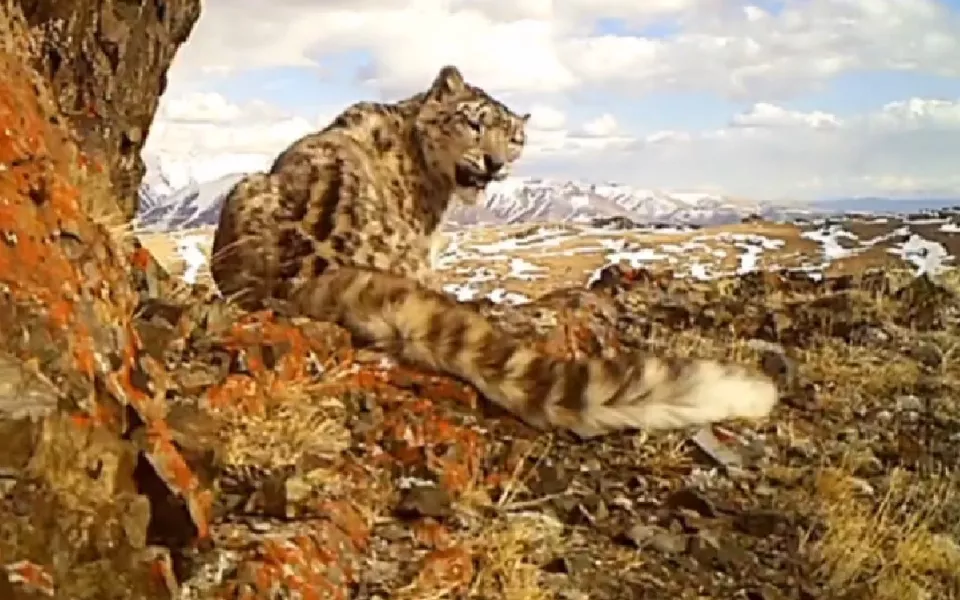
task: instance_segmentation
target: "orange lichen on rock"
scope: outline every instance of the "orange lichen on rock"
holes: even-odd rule
[[[414,539],[422,546],[434,549],[442,549],[450,547],[453,543],[453,536],[449,528],[429,518],[416,521],[413,525],[413,531]]]
[[[386,372],[387,381],[391,384],[402,389],[414,389],[419,397],[435,400],[452,400],[463,404],[472,409],[476,408],[479,398],[475,389],[459,381],[447,377],[429,373],[425,373],[400,367],[395,367]]]
[[[29,561],[18,561],[5,566],[6,576],[8,580],[14,587],[18,587],[26,593],[36,593],[42,596],[54,597],[56,592],[53,578],[48,571],[41,566]]]
[[[389,461],[401,466],[409,467],[422,465],[434,473],[439,483],[454,494],[462,493],[480,479],[480,470],[484,455],[484,445],[478,433],[470,427],[458,424],[431,401],[413,398],[396,392],[380,395],[385,409],[384,419],[380,427],[366,434],[370,443],[378,442],[391,449],[390,453],[379,457],[379,461]]]
[[[0,53],[0,191],[0,232],[4,243],[0,244],[0,280],[11,293],[11,301],[35,314],[35,320],[45,324],[52,339],[64,338],[66,354],[75,358],[74,367],[90,377],[92,372],[91,324],[87,315],[80,315],[80,306],[97,302],[83,284],[87,274],[80,275],[84,265],[68,254],[66,246],[104,234],[96,224],[86,221],[80,210],[80,192],[73,178],[77,152],[65,130],[57,125],[49,96],[43,93],[36,75],[24,67],[20,59],[8,53]],[[95,263],[94,270],[114,268],[123,267]]]
[[[466,591],[474,577],[474,555],[462,546],[455,546],[448,548],[434,550],[425,557],[415,583],[414,587],[418,593],[448,594]]]
[[[212,492],[201,489],[198,479],[189,467],[184,458],[173,444],[171,431],[163,421],[154,421],[147,424],[147,448],[145,456],[157,474],[166,485],[184,499],[192,521],[196,527],[198,539],[206,539],[209,535],[209,522],[212,504]]]
[[[349,361],[349,336],[346,331],[331,324],[304,321],[296,323],[276,320],[268,311],[244,315],[217,340],[229,352],[233,362],[242,363],[245,373],[230,373],[220,382],[207,388],[203,397],[205,407],[214,410],[237,410],[243,413],[262,415],[269,406],[283,401],[299,387],[309,386],[316,395],[334,391],[317,384],[313,378],[316,373],[335,369]]]
[[[27,25],[8,7],[0,9],[0,28],[7,39],[0,49],[0,287],[3,291],[0,309],[0,336],[6,351],[25,360],[34,359],[46,378],[68,382],[61,386],[67,407],[87,413],[95,427],[105,427],[115,435],[123,435],[126,422],[110,404],[130,405],[153,432],[151,447],[142,450],[174,494],[184,497],[189,505],[204,505],[197,483],[162,423],[163,411],[150,395],[131,382],[130,369],[140,345],[130,325],[137,297],[130,283],[130,265],[112,232],[84,208],[117,206],[103,177],[81,167],[84,160],[53,99],[48,82],[34,70],[26,52],[31,46]],[[190,511],[197,519],[205,519],[202,509]],[[207,524],[197,521],[197,530],[204,531]]]
[[[251,376],[239,374],[228,375],[222,383],[209,387],[204,395],[204,407],[213,410],[231,409],[251,414],[262,414],[265,409],[265,404],[263,391],[256,380]]]
[[[345,599],[350,597],[350,588],[358,579],[359,573],[357,564],[361,556],[359,547],[352,536],[357,531],[346,531],[334,521],[322,519],[297,524],[299,533],[287,536],[276,534],[269,537],[256,547],[251,558],[241,564],[235,580],[225,583],[216,597],[233,600],[256,600],[274,598],[283,590],[305,600]]]
[[[67,350],[82,358],[87,356],[87,352],[77,351],[78,340],[89,335],[84,323],[78,321],[75,300],[81,293],[77,267],[62,250],[58,240],[66,233],[61,227],[76,220],[78,212],[78,194],[65,177],[70,168],[67,153],[57,147],[55,139],[58,134],[46,119],[27,73],[8,55],[0,56],[0,153],[0,281],[13,300],[44,316],[51,335],[58,337],[66,335]]]
[[[346,535],[355,548],[359,550],[366,550],[369,541],[370,529],[356,508],[346,501],[327,500],[322,503],[320,509],[323,514]]]

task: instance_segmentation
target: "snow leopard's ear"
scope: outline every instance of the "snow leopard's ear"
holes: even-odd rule
[[[519,120],[524,124],[528,122],[530,118],[531,114],[531,113],[528,112],[523,114],[519,116]]]
[[[463,92],[467,87],[463,77],[460,71],[457,67],[450,65],[442,67],[432,84],[429,91],[429,95],[436,99],[441,99],[447,96],[457,95]]]

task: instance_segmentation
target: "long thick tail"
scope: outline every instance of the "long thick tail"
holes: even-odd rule
[[[356,336],[390,351],[399,359],[462,378],[494,402],[536,427],[566,427],[584,438],[622,429],[657,430],[699,425],[732,418],[760,418],[769,414],[779,398],[773,380],[739,366],[703,360],[662,358],[654,356],[627,356],[612,360],[596,358],[583,361],[566,361],[554,358],[516,341],[478,312],[442,294],[424,288],[409,280],[375,271],[340,268],[304,284],[291,299],[297,310],[313,318],[338,322]]]

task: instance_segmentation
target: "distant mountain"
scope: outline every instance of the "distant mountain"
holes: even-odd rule
[[[139,189],[140,204],[138,214],[141,227],[150,230],[164,231],[216,224],[223,198],[229,190],[245,173],[268,168],[272,159],[270,155],[252,153],[175,156],[144,152],[143,156],[147,171]]]
[[[960,197],[948,198],[924,198],[910,199],[906,198],[868,197],[833,198],[816,201],[810,204],[822,212],[837,213],[860,212],[867,213],[900,214],[960,207]]]
[[[673,192],[645,189],[614,183],[597,184],[574,181],[549,180],[536,178],[514,178],[488,187],[485,205],[478,207],[458,207],[449,216],[450,222],[461,225],[484,223],[514,223],[540,221],[586,223],[601,219],[620,218],[644,225],[656,223],[682,225],[711,225],[738,222],[748,215],[756,214],[773,219],[807,216],[810,212],[799,206],[777,206],[770,203],[741,200],[715,194]]]
[[[902,214],[960,206],[960,198],[932,198],[916,200],[878,197],[835,198],[806,203],[790,204],[748,200],[708,193],[652,190],[615,183],[593,183],[535,178],[511,178],[489,185],[484,203],[476,206],[457,206],[448,215],[446,227],[543,221],[587,224],[602,223],[649,225],[719,225],[739,222],[750,215],[777,221],[812,219],[830,214],[851,213]],[[270,158],[264,155],[238,155],[205,159],[176,160],[166,157],[146,159],[148,171],[140,190],[139,225],[146,230],[167,231],[216,225],[224,197],[245,172],[267,167]]]
[[[619,184],[596,184],[528,178],[512,178],[489,185],[484,204],[475,206],[457,206],[448,214],[447,225],[455,227],[469,225],[544,221],[589,224],[595,221],[633,222],[639,225],[661,224],[680,225],[711,225],[737,222],[750,215],[758,215],[768,219],[781,220],[812,216],[810,211],[801,206],[777,206],[770,203],[739,200],[717,195],[697,193],[681,193],[641,189]],[[165,194],[165,186],[154,187],[150,181],[167,181],[159,175],[141,185],[140,225],[144,230],[167,231],[216,225],[224,197],[243,174],[230,174],[202,183],[192,180],[181,189]]]
[[[185,187],[160,200],[148,187],[141,186],[140,193],[141,201],[145,198],[149,199],[146,205],[141,204],[138,214],[138,224],[143,230],[162,231],[173,231],[217,224],[224,199],[231,189],[243,176],[242,174],[231,174],[203,183],[192,181]]]

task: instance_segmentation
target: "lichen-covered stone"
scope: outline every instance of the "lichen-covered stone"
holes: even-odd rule
[[[16,454],[6,457],[12,483],[0,502],[2,561],[18,582],[25,571],[16,565],[37,565],[61,598],[122,598],[132,590],[152,588],[151,565],[160,551],[148,548],[152,530],[172,527],[155,508],[165,502],[183,505],[175,519],[188,524],[188,540],[206,536],[211,493],[204,490],[176,447],[166,422],[162,378],[153,379],[132,319],[139,298],[131,284],[127,244],[107,227],[111,211],[116,214],[116,200],[97,162],[78,148],[46,78],[34,68],[38,43],[16,7],[0,9],[0,261],[0,356],[4,357],[0,426],[17,432]]]
[[[38,43],[28,56],[51,86],[53,97],[66,122],[79,134],[81,149],[89,159],[105,166],[125,219],[133,218],[137,208],[137,193],[145,168],[140,153],[149,133],[158,102],[167,85],[166,73],[178,48],[187,38],[200,14],[200,0],[148,0],[141,2],[127,2],[120,0],[14,0],[37,35]]]

